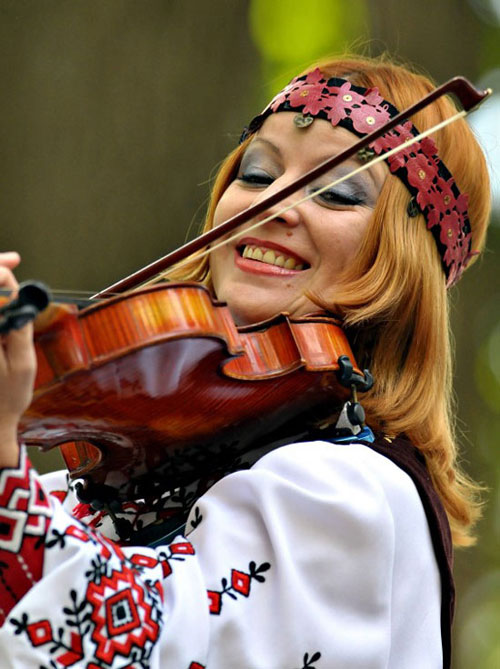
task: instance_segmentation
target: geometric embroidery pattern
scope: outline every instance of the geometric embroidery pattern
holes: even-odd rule
[[[52,514],[50,504],[23,449],[20,456],[20,465],[18,469],[6,468],[0,471],[0,526],[0,549],[16,553],[20,551],[24,536],[39,536],[44,535],[50,518]]]
[[[23,447],[20,453],[20,460],[18,468],[5,468],[0,471],[0,624],[3,623],[8,613],[22,596],[42,577],[43,567],[43,542],[52,514],[50,503],[39,482]]]
[[[134,646],[145,651],[148,644],[154,644],[159,637],[161,614],[155,609],[156,597],[150,598],[150,589],[137,579],[137,572],[124,565],[121,570],[113,570],[110,577],[105,576],[100,579],[100,583],[90,582],[85,597],[91,606],[90,619],[95,625],[90,638],[96,643],[95,657],[110,665],[117,654],[128,658]]]
[[[69,592],[71,603],[61,609],[63,624],[52,622],[51,616],[33,620],[26,612],[17,619],[10,617],[16,635],[24,634],[34,648],[50,643],[51,667],[56,668],[76,665],[88,669],[115,667],[147,667],[153,650],[160,637],[163,620],[163,589],[161,581],[172,573],[171,560],[184,560],[196,552],[189,541],[173,542],[156,556],[135,551],[128,557],[117,544],[98,535],[84,525],[70,524],[62,532],[53,528],[45,542],[46,550],[67,548],[73,541],[101,548],[98,554],[92,553],[88,571],[83,571],[87,584],[81,596],[74,589]],[[193,662],[193,668],[203,666]]]
[[[224,595],[236,600],[238,594],[248,598],[250,591],[251,581],[265,582],[265,577],[261,574],[270,568],[271,564],[266,562],[257,567],[255,561],[250,561],[248,569],[248,573],[232,568],[230,581],[224,577],[221,580],[221,590],[207,590],[209,610],[210,614],[215,615],[220,615]]]

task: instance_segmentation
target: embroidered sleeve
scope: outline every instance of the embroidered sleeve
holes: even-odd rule
[[[0,626],[4,622],[9,612],[30,588],[42,577],[44,552],[43,547],[45,537],[52,513],[49,501],[23,448],[20,453],[18,468],[6,468],[0,471]]]
[[[405,645],[416,648],[430,629],[418,621],[429,608],[412,595],[403,606],[393,594],[393,578],[396,561],[416,569],[412,554],[426,549],[418,514],[412,514],[411,541],[404,551],[398,542],[393,509],[382,484],[360,464],[320,442],[287,446],[262,458],[252,469],[231,474],[214,485],[191,510],[184,535],[156,548],[121,547],[70,515],[55,496],[49,505],[36,476],[25,462],[17,471],[9,470],[2,480],[7,518],[22,518],[12,511],[24,510],[22,534],[6,531],[5,542],[14,541],[10,553],[18,555],[25,537],[40,544],[36,558],[27,553],[25,559],[31,570],[30,589],[13,593],[18,602],[10,606],[0,633],[0,667],[30,666],[51,669],[74,667],[89,669],[235,669],[326,669],[333,666],[395,669],[401,666],[439,666],[405,651]],[[392,633],[414,608],[411,632],[404,644]],[[403,486],[396,503],[407,500],[408,489]],[[425,570],[418,573],[419,584],[430,577]],[[405,594],[412,581],[405,576]],[[393,642],[398,654],[391,656]]]

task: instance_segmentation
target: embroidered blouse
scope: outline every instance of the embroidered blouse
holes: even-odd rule
[[[226,475],[192,504],[185,527],[177,536],[154,547],[122,546],[112,540],[112,529],[102,515],[82,508],[62,473],[39,477],[22,450],[19,467],[0,471],[0,667],[7,669],[75,667],[89,669],[369,669],[437,669],[443,666],[441,635],[441,580],[429,526],[419,493],[409,475],[389,459],[361,442],[347,445],[314,441],[282,446],[261,457],[251,467]]]

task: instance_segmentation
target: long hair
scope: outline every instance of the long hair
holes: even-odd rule
[[[423,214],[409,218],[407,211],[410,193],[397,177],[390,175],[386,179],[377,202],[371,222],[353,262],[336,283],[321,293],[309,296],[319,307],[342,314],[359,365],[370,367],[376,381],[375,386],[362,400],[369,426],[390,436],[404,434],[418,447],[425,457],[432,480],[447,512],[455,545],[472,544],[471,529],[479,514],[478,488],[458,467],[452,400],[452,354],[450,342],[448,299],[441,262],[434,239],[427,229]],[[472,229],[472,249],[477,252],[483,248],[490,209],[489,178],[483,154],[467,124],[459,119],[433,136],[441,158],[453,175],[461,191],[469,195],[469,212]],[[426,77],[385,58],[371,59],[350,56],[313,65],[306,72],[318,66],[325,77],[341,77],[367,89],[376,86],[383,97],[402,111],[432,90],[435,84]],[[234,178],[249,138],[226,158],[216,176],[204,229],[212,228],[215,208],[224,191]],[[422,132],[457,111],[450,99],[441,98],[412,117],[413,124]],[[174,274],[172,278],[196,280],[212,286],[208,261],[194,257],[191,262]]]

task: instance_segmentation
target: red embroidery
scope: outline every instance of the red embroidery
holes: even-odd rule
[[[49,642],[53,639],[51,626],[49,620],[43,620],[27,626],[27,632],[31,642],[33,646],[37,646],[42,645]]]
[[[244,595],[244,596],[248,596],[250,589],[250,584],[251,580],[249,575],[243,572],[233,569],[231,575],[231,584],[233,589],[238,592]]]
[[[159,560],[162,568],[163,578],[167,578],[172,572],[172,568],[170,564],[170,560],[181,561],[185,561],[183,555],[195,555],[195,550],[193,545],[190,542],[186,541],[182,542],[173,543],[168,546],[168,553],[163,550],[158,554]]]
[[[50,503],[23,449],[20,455],[20,463],[18,468],[5,468],[0,473],[0,622],[2,624],[9,612],[30,588],[42,577],[43,567],[43,542],[52,514]]]
[[[24,613],[18,620],[11,617],[10,621],[16,629],[15,634],[25,633],[33,647],[51,644],[50,653],[53,659],[51,666],[63,667],[72,666],[84,659],[88,661],[87,668],[112,665],[116,657],[124,657],[129,661],[136,660],[145,666],[153,648],[159,639],[162,623],[162,592],[159,583],[141,580],[137,571],[123,564],[120,569],[112,569],[105,563],[98,564],[99,556],[93,564],[95,568],[86,574],[90,579],[84,597],[79,602],[76,590],[70,592],[71,604],[62,608],[65,615],[65,626],[56,629],[48,619],[30,622],[28,614]]]
[[[169,547],[173,555],[174,554],[188,554],[192,555],[195,553],[194,548],[190,542],[183,542],[181,543],[175,543],[170,545]]]
[[[82,644],[82,640],[80,636],[75,632],[70,632],[70,648],[66,652],[61,655],[57,656],[58,663],[65,667],[69,666],[73,666],[79,660],[83,659]]]
[[[211,614],[219,614],[222,606],[222,601],[221,592],[208,590],[207,593],[209,605],[209,610]]]
[[[65,500],[67,495],[67,491],[61,490],[54,490],[49,493],[49,494],[55,498],[58,499],[59,502],[63,503]]]
[[[227,578],[221,578],[222,589],[220,591],[214,590],[207,590],[209,612],[215,615],[219,615],[222,608],[223,595],[226,595],[233,599],[237,599],[237,593],[245,597],[249,597],[252,579],[262,583],[266,580],[262,573],[268,570],[271,565],[266,562],[257,567],[255,561],[249,563],[248,573],[233,569],[231,571],[231,583],[229,584]]]

